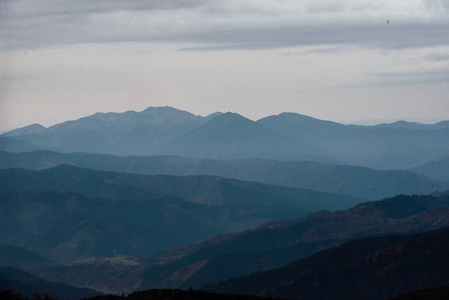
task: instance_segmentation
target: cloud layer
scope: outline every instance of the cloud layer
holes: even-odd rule
[[[447,119],[449,115],[449,36],[449,0],[185,0],[97,0],[0,0],[0,128],[12,128],[36,122],[48,125],[102,111],[141,110],[149,106],[169,105],[200,114],[207,114],[218,110],[238,112],[254,119],[284,111],[293,111],[321,118],[347,122],[358,119],[432,118]]]
[[[220,1],[216,0],[162,1],[92,1],[44,0],[40,1],[20,0],[0,0],[0,25],[1,47],[8,49],[46,47],[58,44],[90,43],[171,41],[195,43],[201,45],[192,49],[213,49],[246,48],[250,49],[283,47],[295,45],[307,45],[340,43],[347,44],[359,44],[363,46],[394,48],[440,45],[449,43],[446,32],[449,24],[449,0],[403,0],[375,1],[347,0],[343,1],[317,0],[298,1],[288,0],[281,1],[255,0],[242,1],[232,0]]]

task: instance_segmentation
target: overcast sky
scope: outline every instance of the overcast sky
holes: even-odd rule
[[[85,0],[0,0],[0,131],[36,123],[46,126],[100,112],[142,110],[150,106],[171,106],[202,115],[220,111],[234,111],[254,120],[265,116],[287,111],[345,123],[361,120],[393,120],[402,119],[429,123],[449,118],[449,0],[348,0],[344,1],[328,0],[222,0],[157,1]]]

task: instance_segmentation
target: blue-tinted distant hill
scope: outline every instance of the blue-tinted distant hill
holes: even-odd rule
[[[0,150],[2,150],[14,152],[24,152],[37,150],[41,148],[28,142],[24,141],[21,139],[17,139],[13,137],[8,137],[0,136]]]
[[[258,158],[304,159],[323,161],[331,161],[325,157],[321,157],[316,153],[311,145],[306,144],[303,140],[292,137],[271,129],[257,122],[252,121],[236,113],[225,113],[214,118],[202,126],[192,131],[177,138],[166,147],[165,152],[168,154],[173,154],[187,157],[217,159]]]
[[[364,166],[379,169],[400,169],[407,168],[438,157],[449,151],[449,131],[448,122],[442,122],[432,125],[427,125],[403,122],[373,126],[355,126],[320,120],[294,113],[285,113],[260,119],[256,122],[234,113],[214,114],[207,117],[196,116],[190,113],[169,107],[151,107],[141,112],[130,111],[123,113],[100,113],[73,121],[66,122],[47,128],[22,128],[1,136],[17,139],[38,148],[63,152],[88,152],[127,155],[161,155],[172,154],[197,158],[229,159],[246,158],[258,158],[284,160],[303,160]],[[18,151],[17,148],[0,147],[5,150]]]
[[[375,200],[400,194],[425,194],[448,189],[449,183],[443,181],[430,178],[408,171],[379,171],[367,168],[344,165],[334,165],[301,161],[283,161],[256,159],[217,160],[193,159],[174,156],[154,156],[150,157],[134,156],[129,157],[98,154],[77,153],[67,154],[45,151],[39,151],[24,153],[9,153],[0,151],[0,168],[9,168],[18,167],[33,170],[38,170],[57,166],[61,164],[68,164],[80,167],[102,170],[148,174],[163,174],[180,176],[191,175],[211,175],[247,181],[253,181],[282,186],[309,189],[324,192],[366,199]]]
[[[56,167],[39,171],[30,171],[22,169],[6,169],[0,170],[0,190],[9,191],[52,191],[78,193],[90,197],[123,200],[127,200],[150,197],[160,197],[164,196],[177,197],[193,203],[212,205],[242,204],[299,209],[306,213],[322,209],[338,209],[347,208],[364,200],[348,196],[324,193],[303,189],[283,187],[255,182],[250,182],[205,175],[186,176],[152,175],[102,171],[76,167],[68,165],[61,165]]]
[[[294,113],[284,113],[264,118],[257,122],[285,135],[305,141],[319,155],[345,164],[363,166],[379,169],[401,169],[436,156],[449,150],[449,122],[442,122],[432,125],[428,125],[416,123],[400,122],[375,126],[364,126],[344,125],[333,122],[320,120]]]
[[[131,154],[158,154],[164,146],[176,137],[204,124],[211,117],[204,117],[196,116],[188,112],[179,110],[169,107],[151,107],[141,112],[129,111],[122,113],[99,113],[77,120],[64,122],[47,128],[43,128],[37,124],[14,130],[1,136],[6,137],[12,137],[29,143],[42,149],[48,149],[62,151],[80,151],[100,153]]]
[[[377,125],[372,126],[375,127],[383,127],[387,128],[406,129],[430,130],[449,128],[449,121],[443,121],[433,124],[425,124],[413,122],[399,121],[393,123],[387,124],[389,123],[384,123]]]
[[[42,132],[45,131],[45,127],[39,124],[35,124],[37,123],[13,130],[10,131],[2,135],[5,137],[11,137],[24,135],[33,134],[37,134]]]
[[[435,178],[442,180],[449,181],[449,155],[444,157],[428,161],[418,165],[410,168],[411,171],[418,173]]]

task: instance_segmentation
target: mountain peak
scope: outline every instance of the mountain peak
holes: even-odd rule
[[[217,112],[212,113],[204,117],[208,120],[212,119],[216,117],[225,114],[222,112],[217,111]]]
[[[189,113],[186,111],[180,110],[172,107],[170,106],[151,106],[149,107],[144,110],[140,112],[143,113],[169,113],[180,112]]]
[[[46,128],[45,127],[39,124],[35,123],[24,127],[12,130],[2,135],[5,137],[11,137],[21,135],[33,134],[44,130]]]
[[[280,118],[290,123],[295,124],[324,124],[324,123],[343,126],[341,124],[334,122],[330,121],[322,120],[305,115],[300,114],[291,112],[285,112],[276,116],[272,116],[265,118],[267,119],[272,117],[275,118]]]
[[[236,124],[255,123],[239,114],[231,112],[227,112],[221,114],[210,120],[209,124],[219,124],[223,125],[230,124]]]
[[[169,106],[165,106],[163,107],[149,107],[141,112],[140,113],[143,117],[154,122],[165,122],[168,120],[176,121],[176,123],[182,120],[187,120],[200,119],[204,117],[197,116],[189,112],[182,110],[177,109]]]

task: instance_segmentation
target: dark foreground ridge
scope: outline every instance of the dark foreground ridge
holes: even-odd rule
[[[151,290],[141,291],[132,293],[127,296],[117,296],[113,295],[97,296],[88,299],[91,300],[117,300],[121,299],[138,300],[146,299],[150,300],[261,300],[266,299],[264,300],[275,299],[273,298],[265,298],[256,296],[244,295],[221,294],[217,294],[204,291],[189,290],[169,289],[153,289]]]
[[[393,298],[389,298],[386,300],[423,300],[421,299],[430,300],[445,300],[449,299],[449,287],[439,287],[437,288],[433,288],[422,290],[414,291],[404,294],[398,296]]]
[[[49,281],[24,271],[9,267],[0,267],[0,299],[26,299],[26,297],[31,297],[34,299],[41,299],[36,295],[45,295],[42,299],[66,299],[73,300],[100,295],[100,293],[92,289],[74,287],[58,282]]]
[[[223,283],[209,286],[204,289],[214,292],[221,292],[281,297],[291,299],[304,299],[337,300],[356,299],[375,300],[384,299],[413,290],[447,286],[449,279],[449,249],[447,243],[449,236],[449,227],[433,231],[411,235],[399,235],[368,238],[351,242],[338,247],[323,251],[278,269],[259,273],[245,277],[233,279]],[[429,299],[425,297],[418,299]]]
[[[118,300],[122,299],[137,300],[269,300],[275,298],[264,298],[255,296],[243,295],[219,294],[209,293],[211,292],[189,290],[187,291],[183,290],[153,289],[155,290],[150,290],[135,292],[127,296],[110,295],[96,296],[89,298],[85,298],[85,300]],[[0,293],[0,299],[5,300],[24,300],[28,299],[37,300],[54,300],[58,299],[47,295],[34,294],[31,298],[23,296],[23,295],[12,290],[2,290]]]
[[[449,226],[449,199],[436,197],[416,196],[399,196],[389,199],[361,204],[348,210],[334,212],[320,211],[301,219],[271,222],[255,229],[238,233],[218,236],[198,244],[167,249],[145,260],[122,257],[107,258],[50,265],[44,268],[35,269],[36,274],[49,280],[57,280],[75,286],[88,286],[107,293],[128,293],[138,290],[161,288],[188,289],[191,285],[195,290],[207,284],[220,282],[233,277],[245,276],[263,270],[273,270],[322,250],[340,245],[348,241],[379,235],[406,234],[418,233]],[[103,274],[108,274],[108,280],[103,280]],[[222,293],[229,292],[222,289]],[[248,292],[235,292],[243,294]]]

